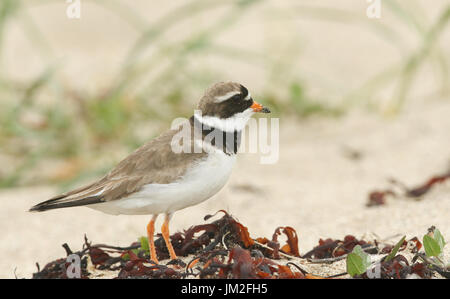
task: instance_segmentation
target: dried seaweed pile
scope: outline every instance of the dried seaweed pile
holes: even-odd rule
[[[312,262],[331,263],[346,258],[348,254],[352,251],[355,246],[360,245],[364,252],[372,255],[381,256],[378,263],[374,264],[378,266],[379,272],[376,278],[387,279],[403,279],[412,274],[416,274],[420,278],[433,278],[433,271],[436,271],[445,276],[446,274],[437,269],[430,267],[430,264],[426,262],[418,262],[419,257],[424,257],[424,255],[418,251],[422,248],[422,244],[416,237],[403,241],[397,251],[413,254],[415,255],[409,262],[406,255],[398,254],[393,245],[382,245],[375,240],[373,242],[367,242],[363,240],[359,240],[348,234],[343,241],[330,239],[322,240],[320,238],[319,245],[301,257],[307,258]],[[369,277],[367,273],[355,276],[355,278],[361,278],[366,279],[375,277]]]
[[[368,207],[384,205],[386,204],[386,197],[391,196],[396,197],[400,195],[407,198],[411,198],[416,199],[424,195],[430,191],[435,185],[443,183],[446,181],[450,180],[450,170],[443,174],[433,176],[418,186],[413,188],[409,188],[403,183],[395,179],[390,179],[390,183],[395,186],[399,187],[401,190],[400,194],[391,188],[386,189],[382,190],[376,190],[369,193],[368,200],[366,204]]]
[[[173,246],[180,259],[167,262],[169,256],[162,235],[155,241],[156,251],[161,264],[155,264],[149,260],[147,241],[145,237],[127,247],[118,247],[100,244],[92,245],[86,238],[82,250],[74,253],[80,257],[80,278],[93,278],[88,265],[90,261],[96,270],[109,271],[113,273],[115,278],[266,278],[270,279],[283,278],[324,278],[305,271],[303,266],[309,263],[321,263],[325,266],[330,263],[343,259],[359,244],[366,253],[387,255],[380,261],[382,278],[404,278],[408,275],[414,273],[423,278],[432,277],[432,271],[424,262],[408,261],[405,256],[398,254],[388,261],[382,261],[392,250],[392,246],[383,246],[376,241],[370,242],[359,240],[353,236],[346,236],[343,240],[321,239],[318,246],[300,257],[298,246],[298,235],[292,227],[280,227],[276,229],[271,239],[263,238],[251,238],[247,228],[223,210],[224,216],[210,223],[193,226],[183,232],[178,232],[170,236]],[[41,271],[38,264],[38,271],[32,278],[67,278],[67,270],[70,264],[64,257],[47,264]],[[409,251],[417,254],[422,246],[416,237],[403,243],[399,251]],[[67,245],[63,245],[68,256],[74,254]],[[282,245],[279,239],[282,234],[286,240]],[[364,273],[358,278],[369,278]],[[346,274],[345,272],[332,277],[338,277]],[[207,215],[206,220],[216,215]]]

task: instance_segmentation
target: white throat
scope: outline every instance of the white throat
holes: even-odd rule
[[[236,114],[231,117],[227,118],[221,118],[214,116],[202,116],[201,114],[197,113],[194,114],[196,119],[204,125],[221,130],[222,131],[227,132],[242,131],[246,125],[248,121],[254,113],[253,108],[249,108],[241,112]]]

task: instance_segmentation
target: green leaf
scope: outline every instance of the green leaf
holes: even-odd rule
[[[357,245],[350,254],[348,254],[346,262],[347,266],[347,272],[350,276],[354,277],[356,275],[360,275],[366,272],[371,263],[370,260],[370,256],[363,251],[361,247],[362,246]]]
[[[129,254],[127,253],[123,255],[122,258],[123,260],[128,261],[130,258]]]
[[[439,245],[441,252],[443,252],[444,247],[446,243],[442,235],[438,229],[435,229],[434,232],[434,239]]]
[[[367,269],[371,264],[371,259],[369,255],[363,251],[362,247],[359,245],[358,245],[354,247],[353,252],[354,253],[358,255],[362,258],[363,263],[366,268]]]
[[[396,255],[403,243],[404,243],[406,236],[403,236],[401,240],[395,245],[390,254],[386,257],[384,261],[387,262],[393,259]]]
[[[441,253],[441,248],[438,242],[439,241],[437,241],[428,235],[425,235],[423,238],[423,243],[425,250],[426,254],[428,257],[439,256]]]
[[[146,237],[140,237],[139,240],[141,244],[141,250],[146,251],[144,252],[149,252],[148,238]]]
[[[365,268],[361,257],[354,253],[350,253],[347,257],[347,272],[350,276],[354,277],[355,275],[359,275],[364,273],[367,269]]]

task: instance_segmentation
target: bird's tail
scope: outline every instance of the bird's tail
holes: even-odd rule
[[[54,209],[87,205],[104,202],[104,199],[101,193],[102,188],[93,184],[92,185],[86,186],[54,197],[46,201],[40,203],[30,208],[29,212],[40,212],[49,210]]]
[[[30,212],[41,212],[53,209],[56,209],[70,207],[81,206],[104,202],[103,201],[101,196],[92,196],[76,200],[68,200],[63,198],[59,199],[51,199],[40,203],[34,206],[29,209]]]

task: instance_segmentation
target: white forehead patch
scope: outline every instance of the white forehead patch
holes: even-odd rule
[[[245,100],[250,100],[251,98],[251,94],[249,91],[248,94],[244,99]]]
[[[232,91],[230,92],[229,92],[224,95],[220,96],[216,96],[215,98],[215,102],[218,103],[222,102],[229,99],[230,98],[238,94],[240,94],[240,92],[238,91]]]

